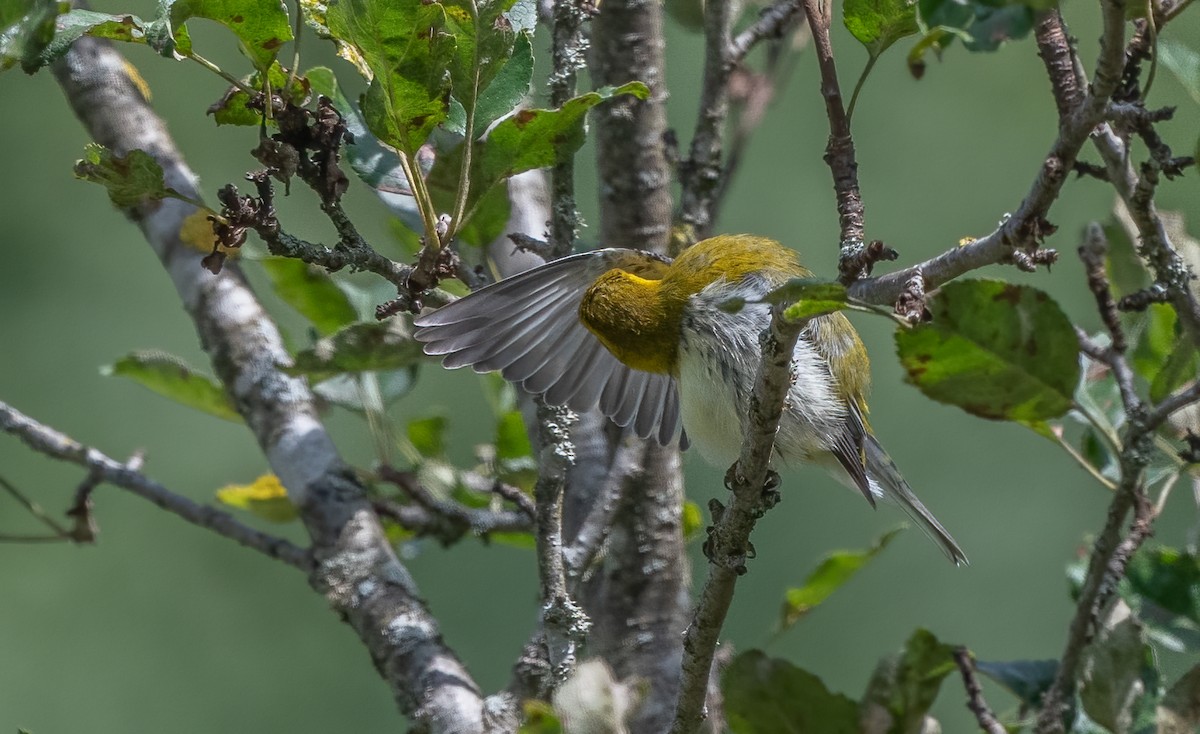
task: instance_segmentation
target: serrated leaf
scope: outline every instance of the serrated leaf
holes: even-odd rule
[[[1200,729],[1200,663],[1185,673],[1169,690],[1159,703],[1157,710],[1157,734],[1192,734]]]
[[[241,422],[242,418],[219,382],[187,365],[182,359],[162,352],[150,351],[138,351],[122,357],[112,364],[101,369],[105,375],[126,377],[159,394],[184,405],[230,421]]]
[[[788,629],[822,603],[884,549],[905,526],[900,526],[881,535],[869,548],[856,550],[839,550],[828,553],[807,577],[801,586],[788,589],[781,611],[780,626],[781,631]]]
[[[476,109],[480,94],[487,88],[512,55],[518,33],[505,12],[511,5],[513,0],[496,0],[481,4],[473,0],[440,0],[445,10],[447,31],[454,36],[455,49],[448,66],[454,98],[464,106],[464,112],[477,122]],[[484,125],[480,124],[475,128],[477,137]]]
[[[999,662],[975,661],[975,667],[978,672],[990,678],[1010,692],[1026,706],[1035,709],[1041,705],[1042,697],[1052,684],[1058,669],[1058,660],[1020,660]]]
[[[866,48],[871,58],[876,58],[898,40],[918,32],[915,0],[843,0],[843,20],[846,27],[855,38]]]
[[[99,143],[89,143],[85,148],[84,158],[77,161],[73,169],[76,178],[105,186],[112,204],[119,208],[135,208],[148,202],[170,197],[200,205],[165,185],[163,171],[157,161],[146,151],[135,148],[121,157]]]
[[[480,94],[476,104],[475,117],[476,131],[481,132],[501,117],[513,111],[525,98],[530,93],[534,68],[534,61],[531,41],[528,33],[519,33],[516,38],[510,57],[486,87]]]
[[[289,498],[285,489],[275,474],[264,474],[250,484],[243,485],[231,484],[217,490],[216,497],[219,502],[229,506],[248,511],[261,518],[273,522],[282,523],[294,521],[298,516],[298,511],[295,505]]]
[[[728,727],[736,734],[777,734],[781,732],[820,732],[824,734],[858,734],[858,705],[843,694],[831,692],[818,677],[784,660],[771,658],[760,650],[751,650],[737,656],[722,673],[721,684]]]
[[[24,72],[31,74],[47,62],[43,61],[45,50],[54,42],[56,18],[70,9],[70,3],[54,0],[6,0],[0,3],[0,72],[19,64]]]
[[[785,318],[797,321],[841,310],[847,306],[849,298],[846,286],[839,282],[812,277],[791,279],[768,294],[766,300],[773,303],[791,303],[784,311]]]
[[[65,55],[75,41],[85,35],[94,37],[127,42],[145,43],[144,22],[138,16],[127,14],[116,15],[81,9],[72,9],[56,18],[54,38],[43,50],[39,59],[39,64],[48,65]]]
[[[1171,39],[1159,39],[1157,45],[1158,59],[1166,69],[1170,71],[1196,103],[1200,104],[1200,53],[1177,40]]]
[[[1074,326],[1048,294],[1034,288],[995,280],[964,280],[948,283],[929,300],[933,322],[895,333],[900,360],[907,371],[907,379],[930,398],[958,406],[977,416],[991,419],[1036,422],[1058,417],[1069,411],[1080,373]]]
[[[310,321],[321,335],[328,335],[357,320],[357,313],[344,292],[334,282],[325,270],[293,258],[268,258],[261,262],[271,281],[275,292],[281,299]]]
[[[248,107],[252,95],[238,87],[230,87],[223,96],[209,107],[207,111],[218,125],[258,126],[264,122],[264,114],[262,110]],[[288,84],[289,73],[276,61],[271,64],[266,78],[273,94],[279,93],[294,104],[301,106],[306,103],[309,95],[309,83],[302,75],[291,78],[291,86],[284,90]],[[250,88],[265,92],[265,87],[262,72],[257,71],[242,80]],[[266,121],[269,126],[277,128],[278,122],[273,118]]]
[[[861,704],[865,716],[871,715],[870,710],[875,707],[881,707],[890,717],[892,725],[887,734],[904,734],[921,730],[920,726],[937,695],[943,679],[956,668],[952,646],[941,643],[928,630],[918,629],[908,640],[901,654],[889,656],[881,660],[873,674]]]
[[[361,59],[371,84],[361,102],[362,114],[368,128],[380,140],[410,155],[414,154],[436,126],[446,119],[449,104],[450,80],[447,70],[455,50],[455,40],[446,30],[445,8],[439,3],[395,2],[391,0],[336,0],[328,5],[325,20],[333,36],[341,46],[348,47]]]
[[[618,95],[631,94],[643,100],[648,94],[648,88],[640,82],[632,82],[618,87],[607,87],[570,99],[558,110],[536,109],[522,110],[496,124],[484,139],[474,144],[466,211],[472,213],[482,206],[481,201],[490,195],[498,205],[498,195],[490,193],[497,184],[516,174],[533,169],[553,166],[573,154],[584,142],[586,112],[597,104]],[[462,169],[463,147],[459,145],[446,153],[438,156],[429,174],[428,181],[431,195],[439,211],[452,211],[454,199]]]
[[[293,365],[284,369],[288,374],[309,376],[313,380],[322,380],[337,374],[370,371],[383,371],[404,368],[418,363],[423,357],[423,353],[401,320],[391,319],[384,322],[358,322],[351,324],[320,340],[312,348],[296,353]]]
[[[178,45],[180,40],[178,31],[191,19],[198,18],[212,20],[229,28],[237,37],[257,70],[264,71],[270,67],[282,45],[293,38],[291,24],[286,7],[280,0],[174,0],[170,5],[169,19]]]

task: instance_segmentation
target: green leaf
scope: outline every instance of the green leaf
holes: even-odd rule
[[[528,458],[534,455],[522,414],[518,411],[514,410],[503,413],[497,420],[496,441],[496,455],[498,460],[506,460]]]
[[[1200,356],[1195,347],[1186,340],[1181,339],[1176,348],[1169,356],[1151,384],[1150,397],[1152,401],[1159,402],[1163,400],[1178,388],[1194,380],[1197,375],[1197,371],[1200,366]]]
[[[1192,734],[1200,729],[1200,664],[1197,664],[1188,671],[1174,684],[1160,701],[1157,712],[1157,734]]]
[[[526,97],[530,93],[534,68],[534,61],[531,41],[528,33],[519,33],[508,60],[480,95],[476,104],[475,117],[475,125],[477,132],[481,132],[501,117],[513,111]]]
[[[480,94],[487,88],[512,55],[518,34],[505,12],[514,0],[495,0],[482,4],[475,0],[441,0],[446,16],[446,28],[454,36],[455,48],[449,66],[453,95],[474,119]],[[484,125],[476,125],[477,136]]]
[[[54,39],[43,50],[39,59],[39,65],[48,65],[65,55],[75,41],[84,35],[120,41],[145,43],[145,23],[139,17],[129,14],[115,15],[80,9],[73,9],[56,19]]]
[[[584,142],[586,112],[600,102],[618,95],[629,94],[645,100],[649,89],[641,82],[631,82],[620,87],[607,87],[570,99],[558,110],[534,109],[522,110],[496,124],[486,138],[474,146],[470,176],[471,181],[466,210],[472,215],[499,182],[524,171],[552,166],[572,155]],[[429,174],[428,181],[431,195],[439,211],[452,211],[454,198],[462,168],[463,147],[459,145],[447,153],[438,156]]]
[[[426,458],[443,456],[445,452],[445,435],[448,425],[447,419],[442,416],[433,416],[411,421],[406,425],[406,431],[409,441],[421,456]]]
[[[1129,231],[1122,223],[1121,218],[1114,214],[1102,227],[1108,246],[1106,261],[1106,268],[1113,287],[1114,296],[1119,297],[1141,290],[1149,283],[1146,267],[1136,251],[1134,242]]]
[[[835,591],[843,585],[871,560],[883,550],[905,526],[901,526],[882,534],[868,549],[834,551],[826,555],[805,580],[802,586],[788,589],[781,612],[780,627],[781,631],[788,629],[822,603]]]
[[[295,354],[294,364],[284,370],[293,375],[307,375],[314,380],[322,380],[337,374],[370,371],[383,371],[404,368],[418,363],[424,357],[420,345],[416,343],[400,320],[393,319],[383,322],[358,322],[351,324],[320,340],[311,348]]]
[[[685,500],[682,510],[682,530],[685,541],[690,541],[698,536],[704,525],[704,521],[703,514],[698,504],[689,500]]]
[[[379,139],[410,155],[414,154],[436,126],[446,119],[449,104],[450,80],[447,70],[455,50],[455,38],[447,32],[445,8],[439,3],[397,2],[393,0],[336,0],[329,4],[325,19],[333,36],[362,60],[372,82],[360,105],[368,128]]]
[[[246,485],[229,485],[216,491],[216,497],[218,501],[229,506],[248,511],[263,519],[273,522],[282,523],[291,522],[299,516],[298,509],[288,496],[278,477],[273,474],[266,474],[256,479],[253,483]]]
[[[184,405],[230,421],[240,422],[242,418],[218,381],[193,369],[178,357],[157,351],[138,351],[122,357],[112,364],[101,368],[103,375],[126,377],[157,393]]]
[[[871,58],[876,58],[899,39],[917,33],[919,29],[917,24],[915,0],[843,0],[843,18],[845,26],[858,41],[863,44]]]
[[[1131,364],[1137,374],[1144,378],[1147,382],[1153,382],[1169,356],[1175,349],[1178,344],[1176,317],[1174,309],[1166,304],[1151,304],[1144,313],[1138,339],[1131,357]]]
[[[299,259],[275,257],[263,260],[262,264],[270,279],[277,295],[285,302],[310,321],[321,335],[328,335],[357,320],[357,313],[347,297],[324,269],[307,264]]]
[[[921,724],[938,693],[942,680],[956,667],[951,646],[941,643],[930,632],[919,628],[908,640],[902,653],[882,658],[873,674],[862,702],[863,716],[876,720],[877,715],[870,711],[875,708],[882,708],[893,722],[887,734],[904,734],[921,730]]]
[[[907,379],[930,398],[958,406],[979,417],[1033,423],[1061,416],[1070,409],[1080,372],[1075,331],[1069,319],[1049,296],[1035,288],[992,280],[959,280],[942,287],[929,302],[933,322],[895,333],[900,361],[907,371]]]
[[[1144,547],[1131,559],[1126,574],[1129,590],[1143,602],[1149,602],[1159,609],[1200,624],[1200,558],[1175,548],[1163,546]]]
[[[522,704],[523,720],[517,734],[563,734],[564,730],[561,722],[548,703],[533,699],[527,699]]]
[[[975,52],[982,51],[988,52],[997,50],[1006,42],[1023,38],[1029,34],[1034,24],[1034,9],[1024,5],[1011,5],[992,9],[976,2],[975,19],[964,29],[972,39],[964,42],[964,47],[969,51]]]
[[[1140,705],[1144,696],[1156,697],[1158,692],[1153,668],[1151,651],[1146,642],[1142,626],[1125,603],[1118,599],[1103,621],[1096,640],[1086,648],[1080,668],[1080,702],[1088,717],[1112,733],[1133,732]]]
[[[812,277],[792,279],[768,294],[766,300],[773,303],[790,303],[784,313],[786,318],[797,321],[840,310],[846,307],[849,299],[847,288],[839,282]]]
[[[416,365],[395,370],[338,375],[319,382],[312,387],[313,392],[329,403],[356,412],[363,413],[369,411],[378,412],[410,392],[415,385],[418,369]]]
[[[207,114],[213,115],[215,122],[219,125],[230,124],[244,126],[257,126],[263,123],[264,115],[263,110],[247,107],[252,96],[238,87],[230,87],[222,97],[208,108]],[[309,82],[304,76],[292,77],[292,85],[286,90],[282,90],[288,83],[289,73],[276,61],[271,64],[267,77],[273,94],[282,92],[282,96],[299,106],[305,105],[309,96]],[[261,92],[266,92],[262,72],[256,71],[242,80],[246,85]],[[271,127],[278,127],[277,121],[273,118],[266,121]]]
[[[1200,104],[1200,53],[1174,39],[1159,39],[1157,46],[1158,60],[1171,72],[1196,103]]]
[[[819,732],[823,734],[858,734],[858,708],[855,702],[841,694],[830,692],[818,677],[784,660],[769,658],[761,650],[751,650],[737,656],[721,675],[721,684],[728,727],[736,734],[777,734],[781,732]]]
[[[244,51],[258,70],[263,71],[269,69],[281,46],[293,38],[291,25],[286,7],[280,0],[174,0],[170,5],[169,21],[173,29],[177,47],[186,48],[190,46],[190,41],[183,45],[179,31],[187,21],[194,18],[213,20],[229,28],[238,38]]]
[[[56,19],[71,8],[69,3],[52,0],[1,0],[0,5],[0,72],[19,64],[24,72],[31,74],[47,62],[42,60],[44,52],[54,39]]]
[[[135,149],[122,156],[117,155],[107,148],[97,143],[89,143],[85,148],[84,158],[77,161],[74,167],[75,178],[99,184],[105,187],[114,206],[125,209],[138,207],[148,202],[170,197],[203,206],[165,185],[163,170],[156,160],[144,150]]]
[[[978,672],[985,675],[1006,689],[1022,702],[1024,706],[1035,709],[1041,706],[1042,698],[1051,685],[1058,669],[1058,660],[1021,660],[998,662],[975,661],[975,667]]]

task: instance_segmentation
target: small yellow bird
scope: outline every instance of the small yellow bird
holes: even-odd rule
[[[442,356],[446,368],[472,367],[478,372],[496,371],[552,404],[583,411],[597,407],[620,426],[631,426],[640,438],[653,438],[665,445],[683,433],[712,464],[725,469],[736,460],[742,445],[748,405],[761,356],[760,339],[771,317],[762,297],[790,278],[810,276],[793,251],[773,240],[749,235],[724,235],[701,241],[672,260],[639,250],[607,248],[563,258],[490,285],[414,321],[426,354]],[[895,501],[957,565],[967,559],[953,538],[916,497],[867,425],[865,396],[869,388],[869,357],[855,330],[842,313],[812,317],[799,338],[793,354],[792,384],[774,448],[781,461],[816,462],[848,486],[858,488],[872,505],[880,497]],[[732,314],[720,306],[733,297],[747,304]]]

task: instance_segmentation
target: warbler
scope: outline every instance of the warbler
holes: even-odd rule
[[[427,354],[442,356],[445,368],[473,367],[477,372],[495,371],[551,404],[584,411],[597,407],[617,424],[664,445],[676,439],[692,442],[711,463],[725,469],[738,458],[747,419],[748,405],[761,358],[760,337],[769,324],[770,312],[762,298],[790,278],[811,276],[794,251],[769,238],[743,234],[718,236],[696,243],[674,260],[635,249],[606,248],[565,257],[487,286],[415,320],[415,335]],[[774,456],[784,463],[813,462],[830,471],[839,481],[861,491],[872,507],[878,497],[895,501],[956,564],[967,563],[964,553],[938,520],[920,502],[869,428],[865,398],[870,384],[868,355],[857,333],[843,313],[832,313],[809,319],[794,349],[791,371],[792,383],[776,439]],[[721,307],[734,298],[745,304],[739,311]]]

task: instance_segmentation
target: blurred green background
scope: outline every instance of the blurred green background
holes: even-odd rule
[[[294,571],[176,519],[118,489],[102,488],[95,496],[102,535],[96,547],[0,544],[0,732],[209,732],[396,731],[395,708],[358,641]],[[885,320],[855,317],[875,360],[872,423],[920,496],[958,539],[973,563],[953,569],[917,531],[907,533],[831,600],[785,636],[773,637],[781,597],[828,549],[863,546],[901,519],[892,507],[875,511],[817,471],[785,474],[784,502],[761,522],[754,540],[760,556],[740,585],[725,633],[737,648],[762,646],[817,673],[834,689],[859,697],[878,657],[897,648],[918,625],[987,659],[1058,657],[1070,611],[1063,569],[1102,522],[1107,493],[1048,442],[1015,425],[986,422],[926,399],[902,381]],[[162,348],[204,367],[205,357],[170,285],[134,226],[111,209],[101,189],[73,180],[70,167],[88,140],[47,72],[32,78],[13,71],[0,76],[0,128],[6,174],[0,206],[4,246],[0,285],[0,399],[118,459],[144,447],[149,475],[195,500],[210,501],[215,488],[262,474],[267,466],[246,429],[177,406],[125,381],[102,377],[98,367],[135,348]],[[969,54],[957,45],[918,82],[903,66],[907,40],[885,55],[859,101],[855,129],[869,236],[885,239],[910,264],[991,229],[1025,194],[1056,131],[1054,105],[1031,39],[990,54]],[[827,130],[813,56],[805,51],[749,148],[718,230],[767,234],[795,246],[819,274],[835,269],[837,226],[829,171],[821,161]],[[500,687],[536,616],[536,575],[531,552],[467,541],[449,550],[425,543],[407,560],[446,637],[488,691]],[[221,80],[192,64],[173,64],[140,47],[128,49],[208,195],[252,166],[253,128],[217,128],[203,110],[225,90]],[[1089,328],[1097,322],[1074,252],[1082,225],[1108,216],[1112,194],[1099,181],[1073,179],[1051,214],[1062,263],[1029,277],[1007,267],[980,274],[1036,283]],[[0,437],[0,473],[56,514],[68,505],[81,471],[37,456],[9,437]],[[439,410],[453,418],[482,406],[482,393],[471,373],[445,373],[431,363],[418,390],[391,409],[397,422]],[[671,121],[685,145],[694,120],[702,51],[700,39],[671,23],[667,72]],[[1161,129],[1181,154],[1194,146],[1199,109],[1170,74],[1159,72],[1152,103],[1180,105],[1177,120]],[[384,249],[392,247],[385,209],[355,180],[349,205],[364,232]],[[312,239],[332,239],[311,195],[301,188],[282,207],[287,227]],[[328,419],[343,452],[352,461],[371,462],[370,437],[359,419],[336,411]],[[220,29],[195,22],[195,47],[239,75],[249,68]],[[1158,528],[1157,540],[1179,545],[1196,514],[1188,490],[1178,490]],[[950,678],[934,710],[948,733],[972,730],[958,681]],[[1069,2],[1064,11],[1090,66],[1098,33],[1093,2]],[[1161,188],[1159,203],[1200,221],[1195,174]],[[688,492],[699,503],[722,493],[720,477],[696,456],[686,457]],[[867,56],[838,25],[834,40],[845,88],[849,88]],[[7,496],[0,498],[0,533],[34,532],[39,527]],[[586,219],[596,223],[593,152],[580,155],[579,184]],[[451,424],[459,458],[487,436],[467,419]],[[1200,47],[1200,24],[1189,14],[1166,34]],[[315,41],[304,48],[306,66],[323,62],[351,72]],[[153,15],[152,2],[97,6],[98,10]],[[1013,700],[989,688],[994,707],[1011,711]],[[305,337],[295,317],[282,314],[297,340]]]

